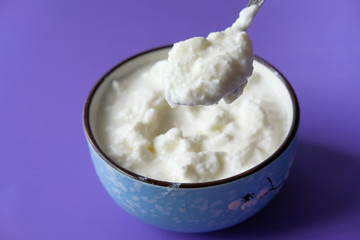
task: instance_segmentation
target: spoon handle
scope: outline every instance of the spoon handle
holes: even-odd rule
[[[248,7],[254,5],[262,6],[261,5],[263,4],[264,0],[250,0],[247,6]]]

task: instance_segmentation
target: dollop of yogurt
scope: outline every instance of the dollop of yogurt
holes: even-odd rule
[[[163,78],[163,82],[165,97],[170,106],[174,107],[177,105],[210,105],[217,104],[222,97],[226,103],[231,103],[240,96],[247,83],[248,78],[252,75],[253,69],[253,48],[249,35],[245,32],[249,27],[259,9],[260,5],[253,5],[244,9],[240,12],[239,17],[232,26],[223,31],[210,33],[207,38],[201,37],[196,37],[183,41],[174,44],[168,56],[168,63],[164,71]]]

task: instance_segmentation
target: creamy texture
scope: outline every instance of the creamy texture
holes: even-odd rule
[[[227,104],[222,100],[216,105],[206,106],[179,106],[173,109],[168,104],[163,94],[163,85],[161,79],[162,72],[167,65],[167,60],[162,60],[153,65],[143,67],[121,79],[113,79],[102,99],[98,116],[97,131],[101,145],[106,154],[121,166],[145,177],[172,182],[202,182],[216,180],[232,176],[247,170],[259,164],[272,154],[282,143],[288,131],[291,120],[279,97],[272,89],[274,84],[268,84],[269,80],[277,79],[277,76],[263,65],[254,60],[254,73],[246,87],[241,98],[237,99],[231,104]]]
[[[232,26],[223,31],[219,32],[210,33],[207,38],[199,37],[192,38],[181,42],[175,43],[168,57],[168,64],[164,72],[163,78],[165,95],[169,105],[173,107],[178,104],[185,105],[210,105],[218,103],[221,98],[224,98],[225,102],[230,103],[236,99],[242,92],[253,70],[253,50],[251,40],[246,32],[252,21],[260,6],[254,5],[241,10],[239,17]]]

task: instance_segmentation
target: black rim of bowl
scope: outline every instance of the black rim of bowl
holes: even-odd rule
[[[275,152],[261,163],[248,170],[233,176],[218,180],[198,183],[187,183],[171,182],[153,179],[145,176],[140,175],[120,166],[114,161],[101,149],[92,132],[90,125],[90,107],[94,96],[98,88],[113,71],[126,63],[140,56],[156,51],[172,47],[172,45],[167,45],[165,46],[151,49],[135,55],[121,62],[115,66],[106,73],[102,77],[93,88],[87,98],[83,114],[83,122],[86,136],[92,147],[102,159],[104,161],[122,174],[139,181],[158,186],[166,187],[193,188],[199,188],[210,187],[218,185],[225,184],[244,178],[259,171],[267,166],[277,159],[281,154],[285,152],[294,139],[298,130],[300,118],[300,112],[298,100],[292,87],[283,74],[276,68],[268,62],[256,55],[255,59],[266,66],[274,72],[278,73],[282,82],[283,82],[289,93],[292,101],[293,113],[293,120],[288,134],[283,142]]]

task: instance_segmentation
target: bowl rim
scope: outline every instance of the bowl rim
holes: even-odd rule
[[[90,92],[86,101],[83,113],[83,124],[86,137],[91,146],[101,158],[104,161],[119,172],[135,180],[140,181],[145,183],[162,187],[191,188],[202,188],[225,184],[244,178],[261,170],[276,160],[282,154],[283,154],[295,138],[299,127],[300,117],[300,109],[298,100],[294,90],[289,82],[281,72],[271,64],[262,58],[254,54],[254,59],[255,59],[270,69],[270,70],[279,74],[279,79],[282,81],[289,93],[292,101],[293,113],[293,118],[289,132],[280,147],[270,156],[259,164],[241,173],[225,178],[206,182],[194,183],[190,183],[172,182],[154,179],[133,172],[119,165],[105,153],[95,139],[95,138],[90,126],[90,107],[94,96],[97,90],[109,75],[114,71],[123,65],[137,58],[152,52],[163,50],[167,48],[170,48],[174,45],[166,45],[159,47],[153,48],[139,53],[127,58],[116,65],[106,72],[95,85]]]

